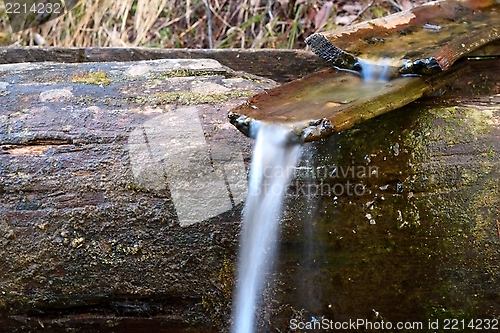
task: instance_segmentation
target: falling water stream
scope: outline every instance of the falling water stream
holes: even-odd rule
[[[266,272],[273,258],[277,236],[278,226],[282,211],[282,207],[288,185],[293,175],[301,154],[301,146],[292,140],[294,135],[291,131],[284,127],[273,125],[261,125],[258,130],[251,163],[249,190],[243,213],[243,225],[241,247],[239,257],[239,266],[235,300],[234,315],[235,321],[231,331],[235,333],[249,333],[254,331],[255,310],[258,305],[258,296],[263,290]]]
[[[278,227],[281,217],[283,204],[288,185],[292,179],[301,155],[301,146],[293,132],[286,127],[273,124],[263,124],[259,123],[252,157],[248,193],[244,209],[240,251],[239,255],[238,272],[233,311],[234,321],[232,328],[232,333],[249,333],[254,332],[255,326],[256,310],[259,305],[259,298],[264,288],[266,274],[273,260],[278,234]],[[384,60],[379,63],[363,62],[361,75],[365,82],[381,82],[388,81],[390,74],[388,70],[389,63]]]

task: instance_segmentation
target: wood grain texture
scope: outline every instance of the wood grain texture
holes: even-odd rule
[[[287,82],[298,78],[310,73],[329,67],[327,62],[319,58],[309,51],[297,50],[277,50],[273,49],[257,50],[241,50],[173,49],[133,48],[80,48],[11,47],[7,48],[0,48],[0,64],[26,62],[41,62],[45,61],[70,63],[81,62],[130,61],[164,59],[194,59],[207,58],[214,59],[234,70],[241,71],[269,78],[279,82]]]

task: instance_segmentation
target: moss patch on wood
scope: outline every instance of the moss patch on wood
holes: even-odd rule
[[[163,92],[154,94],[148,97],[138,96],[127,99],[130,102],[134,102],[141,105],[159,105],[174,104],[187,105],[210,104],[220,103],[232,99],[244,97],[248,97],[256,93],[252,91],[237,91],[226,93],[215,93],[211,94],[183,91],[181,92]]]
[[[100,70],[97,70],[99,71],[75,74],[73,75],[72,80],[73,83],[83,83],[88,84],[105,85],[109,85],[112,81],[107,75],[106,73]]]
[[[234,276],[234,264],[225,256],[222,261],[217,280],[213,282],[213,287],[211,291],[207,291],[205,295],[202,296],[202,305],[209,314],[212,321],[221,332],[228,332],[228,318],[230,318],[232,293],[235,285]]]
[[[221,74],[225,76],[227,76],[227,72],[225,71],[217,72],[212,70],[212,71],[195,70],[187,69],[182,69],[180,70],[174,70],[156,77],[158,79],[165,79],[175,77],[193,77],[208,76],[212,76]]]

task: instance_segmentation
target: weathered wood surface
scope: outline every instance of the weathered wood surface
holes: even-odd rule
[[[244,196],[251,141],[228,124],[227,112],[243,102],[245,97],[275,86],[271,81],[233,72],[212,61],[162,61],[147,62],[66,64],[49,63],[0,65],[0,326],[4,331],[97,332],[192,332],[223,331],[228,326],[233,270],[238,244],[241,202]],[[266,310],[260,324],[271,323],[267,330],[289,331],[290,317],[308,321],[314,315],[337,321],[361,318],[389,321],[424,321],[436,318],[499,318],[500,312],[498,259],[500,255],[499,213],[500,183],[500,113],[500,64],[497,59],[471,63],[471,70],[432,97],[372,119],[329,138],[304,145],[304,157],[289,190],[277,274],[263,296]],[[364,167],[376,167],[376,176],[356,173]]]
[[[309,323],[312,316],[338,322],[347,322],[356,318],[365,318],[370,322],[422,322],[421,332],[436,332],[425,323],[455,318],[468,322],[481,316],[492,320],[500,317],[499,277],[498,262],[500,258],[500,103],[499,66],[489,63],[471,76],[465,75],[457,90],[433,98],[421,100],[363,123],[329,138],[305,145],[305,158],[298,171],[302,178],[292,182],[289,210],[285,214],[284,230],[279,262],[282,288],[276,291],[279,304],[295,304],[294,310],[304,309],[308,312],[288,314]],[[366,324],[357,329],[371,331]],[[284,315],[281,323],[287,323]]]
[[[247,74],[241,76],[213,60],[163,60],[125,63],[96,63],[74,64],[40,63],[0,65],[0,256],[2,260],[0,266],[0,327],[9,331],[22,327],[33,329],[41,325],[53,332],[86,323],[85,327],[92,328],[91,322],[102,323],[111,330],[126,326],[130,316],[151,317],[147,331],[186,331],[193,327],[202,332],[211,329],[210,315],[202,305],[202,296],[215,303],[219,287],[218,277],[225,258],[232,263],[237,245],[241,205],[246,193],[245,161],[250,153],[249,141],[227,122],[227,112],[248,96],[275,85],[272,81]]]
[[[330,69],[315,73],[305,77],[261,93],[250,98],[246,102],[232,110],[229,115],[232,124],[236,126],[245,135],[250,136],[252,132],[252,127],[258,127],[261,122],[271,122],[278,123],[291,127],[297,136],[297,140],[307,142],[321,139],[387,112],[394,110],[433,92],[441,89],[447,85],[451,85],[471,69],[466,60],[449,70],[430,77],[402,77],[394,79],[388,82],[378,81],[365,82],[362,78],[349,72]]]
[[[296,50],[286,50],[266,49],[262,50],[228,49],[217,50],[203,49],[165,49],[143,48],[70,48],[48,47],[0,47],[0,64],[26,62],[66,62],[70,63],[79,62],[137,61],[142,60],[171,59],[214,59],[236,71],[241,71],[269,78],[279,82],[287,82],[330,66],[327,62],[319,58],[310,51]]]
[[[433,74],[450,68],[454,62],[482,46],[500,38],[500,5],[493,1],[446,0],[431,2],[409,10],[336,30],[314,34],[307,38],[306,42],[316,54],[339,68],[344,68],[361,72],[363,61],[379,62],[383,58],[394,68],[394,72],[402,74]]]

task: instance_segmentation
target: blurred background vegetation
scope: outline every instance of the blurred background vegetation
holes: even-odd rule
[[[12,34],[3,2],[0,2],[0,46],[32,46],[37,45],[67,47],[101,47],[108,46],[131,47],[194,48],[305,48],[304,39],[314,32],[329,30],[366,20],[380,17],[416,6],[430,0],[360,0],[356,1],[288,0],[149,0],[80,0],[72,10],[64,15],[37,27]]]

